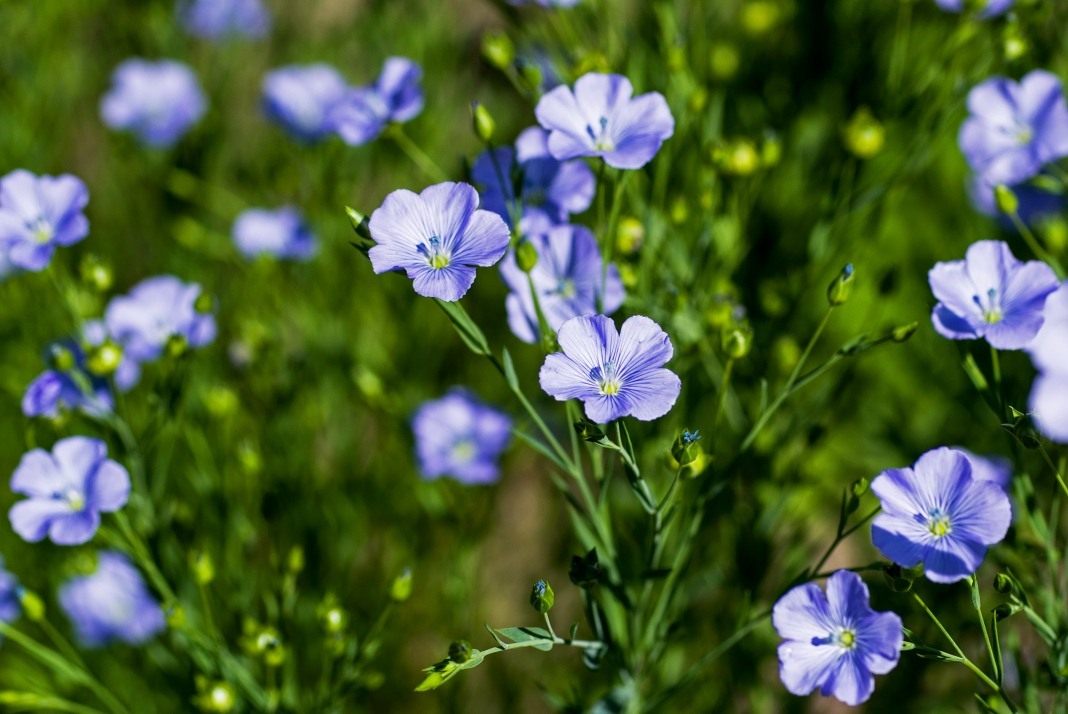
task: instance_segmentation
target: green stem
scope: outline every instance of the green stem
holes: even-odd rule
[[[977,614],[983,636],[984,641],[994,673],[994,679],[1001,682],[1001,674],[998,663],[998,656],[994,648],[984,616],[981,603],[981,596],[977,577],[973,574],[968,579],[969,586],[971,591],[973,606]]]
[[[1059,485],[1066,495],[1068,495],[1068,485],[1065,481],[1058,468],[1050,456],[1044,444],[1040,442],[1039,447],[1041,453],[1046,463],[1052,470]]]
[[[167,605],[171,606],[177,602],[177,598],[173,590],[156,565],[146,544],[134,530],[124,512],[120,510],[114,513],[115,520],[121,534],[126,541],[134,558],[146,573],[156,589],[164,598]]]
[[[1050,265],[1055,272],[1059,280],[1065,279],[1065,272],[1063,267],[1056,258],[1049,253],[1040,243],[1033,232],[1020,217],[1018,211],[1007,214],[1018,232],[1027,244],[1029,248],[1036,257]]]
[[[406,134],[401,124],[396,123],[389,126],[385,134],[396,142],[398,146],[417,166],[427,177],[436,182],[444,182],[449,180],[448,174]]]

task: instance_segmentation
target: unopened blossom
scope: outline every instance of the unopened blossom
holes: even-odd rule
[[[32,271],[40,271],[48,265],[57,247],[69,246],[85,238],[89,230],[89,222],[83,212],[89,200],[88,190],[80,178],[67,174],[59,176],[38,176],[19,168],[0,179],[0,277],[16,268]]]
[[[512,421],[507,415],[483,403],[465,390],[455,389],[442,398],[426,402],[420,406],[412,421],[420,470],[424,477],[430,479],[448,475],[467,484],[482,484],[496,481],[499,476],[499,458],[510,439]]]

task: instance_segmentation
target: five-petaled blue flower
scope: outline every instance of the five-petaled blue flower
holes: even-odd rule
[[[101,512],[115,512],[126,504],[130,490],[130,480],[125,468],[107,457],[107,445],[99,439],[77,436],[56,441],[51,453],[40,448],[25,453],[11,479],[11,490],[29,497],[11,506],[9,517],[13,530],[27,542],[39,542],[47,536],[58,545],[78,545],[89,541],[99,528]]]
[[[979,11],[979,17],[986,19],[998,16],[1006,12],[1013,4],[1015,0],[980,0],[982,5]],[[943,11],[958,13],[963,12],[967,7],[980,4],[972,2],[972,0],[935,0],[935,2]]]
[[[84,182],[72,175],[50,176],[38,176],[21,169],[12,172],[0,179],[0,254],[0,264],[7,262],[13,267],[33,271],[40,271],[48,265],[57,246],[68,246],[80,241],[88,234],[89,222],[83,212],[90,196]],[[5,270],[0,265],[0,278]]]
[[[663,94],[652,92],[632,98],[633,88],[626,76],[591,73],[577,79],[574,90],[566,86],[557,87],[544,95],[537,104],[535,112],[540,125],[549,131],[548,149],[557,160],[565,160],[585,156],[600,156],[610,166],[622,169],[641,168],[655,156],[664,141],[674,134],[674,120]]]
[[[474,283],[476,266],[487,267],[494,265],[503,257],[510,239],[510,231],[502,219],[492,212],[478,209],[478,193],[470,184],[446,182],[428,187],[419,194],[406,190],[398,190],[389,194],[370,218],[369,230],[376,245],[370,249],[369,256],[375,273],[403,270],[412,281],[415,293],[447,301],[458,301]]]
[[[261,255],[272,255],[279,258],[302,260],[310,258],[316,252],[316,242],[315,237],[296,208],[288,205],[275,210],[259,209],[249,209],[240,214],[233,225],[232,236],[239,251],[245,256],[251,258]]]
[[[1029,406],[1035,424],[1041,433],[1059,443],[1068,443],[1068,283],[1064,283],[1047,298],[1044,311],[1044,322],[1034,341],[1027,348],[1039,373],[1032,387]]]
[[[391,57],[386,60],[378,78],[372,85],[350,89],[332,111],[330,122],[334,130],[343,141],[354,146],[365,144],[378,136],[390,122],[403,123],[415,118],[423,109],[424,99],[421,84],[422,70],[414,61],[403,57]]]
[[[783,641],[778,648],[780,678],[789,692],[803,697],[818,688],[823,696],[832,696],[849,705],[855,706],[867,700],[874,690],[874,675],[888,673],[897,666],[903,641],[902,620],[894,612],[876,612],[870,606],[868,589],[858,574],[840,569],[828,578],[826,592],[812,582],[793,588],[779,599],[772,611],[773,625]]]
[[[508,416],[478,400],[466,390],[454,389],[442,398],[423,403],[413,417],[412,426],[416,441],[416,450],[421,473],[428,480],[448,475],[466,484],[482,484],[494,482],[499,476],[498,459],[510,440],[512,422]]]
[[[517,265],[514,251],[509,253],[500,265],[501,275],[511,291],[506,300],[509,325],[515,335],[524,342],[533,343],[538,339],[539,324],[531,291],[531,281],[544,317],[552,330],[556,332],[565,321],[577,316],[592,315],[598,312],[598,299],[601,314],[610,315],[622,305],[625,295],[618,271],[614,265],[609,265],[606,271],[594,236],[586,227],[575,225],[562,225],[551,229],[546,234],[533,236],[527,239],[537,252],[538,260],[528,277]]]
[[[279,124],[294,137],[304,142],[313,142],[324,138],[333,131],[332,114],[348,90],[345,80],[333,67],[322,63],[283,67],[267,74],[262,85],[264,111],[268,117]]]
[[[112,85],[101,101],[101,115],[105,124],[115,130],[132,132],[145,144],[154,147],[169,147],[179,140],[206,113],[207,101],[194,72],[185,64],[171,60],[151,61],[136,58],[123,61],[112,74]]]
[[[271,22],[270,15],[261,0],[186,0],[180,6],[179,12],[184,26],[191,35],[206,39],[218,39],[228,36],[241,36],[253,38],[263,37],[269,31]]]
[[[661,417],[672,408],[681,390],[681,382],[678,375],[663,367],[673,356],[673,347],[668,336],[653,320],[643,316],[634,316],[626,319],[618,333],[612,318],[602,315],[571,318],[560,327],[557,338],[562,351],[547,356],[540,371],[539,380],[543,390],[560,401],[578,399],[583,401],[587,418],[599,423],[607,423],[625,416],[647,421]]]
[[[99,553],[97,570],[91,575],[75,577],[66,582],[59,590],[59,603],[73,624],[79,642],[86,647],[98,647],[117,641],[133,645],[144,644],[165,628],[166,624],[163,610],[148,590],[139,572],[123,554],[113,551]]]
[[[882,511],[872,522],[872,538],[874,545],[890,560],[907,568],[923,563],[928,580],[943,583],[956,582],[975,572],[981,563],[988,547],[999,542],[1005,537],[1012,518],[1010,501],[1003,487],[997,482],[974,477],[972,463],[967,454],[959,450],[943,447],[924,453],[912,468],[890,469],[880,474],[872,483],[872,491],[881,500]]]
[[[1068,109],[1059,79],[1050,72],[1035,69],[1018,82],[1002,77],[989,79],[973,88],[968,95],[967,104],[970,115],[960,129],[959,140],[960,147],[973,171],[989,184],[1015,185],[1036,176],[1047,163],[1068,156]]]
[[[974,243],[968,249],[964,260],[938,263],[929,271],[929,283],[935,297],[939,300],[932,312],[932,324],[940,334],[950,339],[984,339],[993,347],[1004,350],[1013,350],[1025,348],[1039,331],[1043,321],[1043,307],[1048,295],[1057,288],[1058,282],[1053,270],[1045,263],[1038,261],[1021,262],[1014,257],[1006,243],[986,240]]]
[[[568,221],[570,215],[580,213],[589,208],[596,190],[596,181],[592,171],[582,160],[558,161],[550,154],[547,143],[548,135],[541,127],[530,127],[522,132],[516,140],[515,148],[501,147],[481,153],[472,167],[472,179],[480,186],[482,206],[502,216],[510,226],[517,199],[522,208],[520,228],[523,235],[534,235],[544,233],[554,226]],[[520,195],[516,197],[513,185],[513,176],[517,168],[521,173]]]

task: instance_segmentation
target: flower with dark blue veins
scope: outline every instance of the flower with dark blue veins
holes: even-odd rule
[[[586,227],[575,225],[562,225],[550,229],[546,234],[533,236],[527,239],[536,251],[538,259],[529,276],[518,267],[514,251],[510,252],[501,263],[501,274],[511,292],[505,300],[510,328],[519,339],[532,344],[538,339],[539,324],[531,291],[531,281],[548,326],[556,332],[563,323],[574,317],[598,313],[598,299],[601,314],[610,315],[622,305],[625,295],[618,271],[613,264],[606,271],[594,236]]]
[[[333,110],[330,120],[331,125],[341,139],[350,145],[356,146],[364,144],[379,136],[389,122],[402,123],[415,118],[423,109],[424,99],[421,83],[422,73],[420,66],[410,59],[402,57],[390,57],[385,61],[382,71],[374,83],[368,86],[350,89]]]
[[[261,209],[249,209],[240,214],[233,225],[232,233],[233,239],[239,251],[245,256],[251,258],[261,255],[271,255],[279,258],[304,260],[313,256],[317,248],[315,237],[296,208],[290,206],[286,206],[275,210]]]
[[[985,19],[995,17],[1004,13],[1013,6],[1014,0],[980,0],[980,3],[976,3],[971,0],[935,0],[935,3],[943,10],[948,12],[959,13],[972,6],[981,7],[979,11],[978,16]]]
[[[972,478],[981,481],[987,481],[998,484],[1008,494],[1012,475],[1012,461],[999,456],[981,456],[961,447],[951,447],[967,456],[972,470]]]
[[[57,441],[50,452],[38,448],[25,453],[11,478],[11,490],[29,497],[12,505],[9,516],[13,530],[27,542],[38,542],[47,537],[56,545],[78,545],[88,542],[99,528],[102,512],[115,512],[126,504],[130,490],[130,480],[125,468],[107,457],[107,445],[99,439],[77,436]]]
[[[331,66],[318,63],[314,64],[283,67],[267,74],[262,85],[264,111],[268,117],[280,125],[295,138],[307,142],[313,142],[328,136],[333,130],[331,115],[344,97],[348,89],[345,79]]]
[[[872,482],[871,489],[881,502],[882,510],[872,523],[872,539],[875,546],[890,560],[904,567],[913,567],[922,563],[928,579],[941,583],[956,582],[975,572],[981,563],[988,548],[1004,539],[1012,519],[1010,500],[1000,483],[975,477],[972,462],[961,450],[942,447],[923,454],[912,468],[890,469],[882,473]]]
[[[511,226],[513,209],[517,198],[522,208],[520,228],[523,235],[534,235],[546,232],[553,226],[567,222],[570,216],[585,211],[591,205],[596,189],[596,181],[591,169],[582,160],[557,161],[548,150],[548,133],[539,127],[529,127],[517,137],[515,148],[501,147],[481,153],[472,167],[472,177],[481,190],[482,207],[498,214]],[[521,173],[520,195],[516,197],[513,185],[513,175],[518,169]]]
[[[1050,72],[1035,69],[1018,82],[1002,77],[989,79],[973,88],[968,95],[967,104],[970,115],[960,129],[959,138],[960,147],[973,171],[989,184],[1015,185],[1036,176],[1046,164],[1068,155],[1068,110],[1060,80]]]
[[[370,218],[369,230],[376,245],[370,249],[369,256],[375,273],[403,270],[412,281],[415,293],[447,301],[458,301],[474,283],[476,267],[488,267],[498,263],[507,249],[511,233],[499,215],[478,208],[478,193],[470,184],[446,182],[428,187],[419,194],[406,190],[398,190],[389,194]]]
[[[1004,350],[1024,349],[1037,334],[1043,322],[1043,307],[1048,295],[1057,288],[1058,281],[1052,269],[1045,263],[1038,261],[1021,262],[1014,257],[1005,242],[987,240],[974,243],[968,249],[964,260],[938,263],[929,271],[929,284],[938,302],[932,312],[932,324],[940,334],[950,339],[984,339],[993,347]]]
[[[826,592],[813,582],[794,587],[779,599],[772,610],[772,622],[782,641],[778,648],[780,679],[791,694],[806,696],[818,688],[823,696],[832,696],[849,705],[855,706],[867,700],[874,690],[874,675],[888,673],[897,666],[903,642],[902,620],[894,612],[875,612],[870,605],[869,591],[858,574],[840,569],[827,579]]]
[[[1064,283],[1047,298],[1044,310],[1044,322],[1035,339],[1028,347],[1032,360],[1039,373],[1032,387],[1029,404],[1033,420],[1039,431],[1055,442],[1068,444],[1068,283]]]
[[[230,36],[242,36],[252,38],[264,37],[270,29],[271,21],[270,15],[261,0],[183,0],[178,9],[184,26],[191,35],[205,39],[215,40]]]
[[[557,338],[561,351],[547,356],[540,371],[539,380],[543,390],[560,401],[578,399],[583,401],[587,417],[596,423],[607,423],[625,416],[631,416],[644,421],[656,419],[670,411],[682,389],[678,375],[663,367],[674,354],[669,336],[652,320],[641,315],[627,318],[618,332],[612,318],[602,315],[571,318],[560,327]]]
[[[135,58],[124,61],[112,74],[112,85],[101,101],[100,110],[104,123],[113,129],[132,133],[146,145],[163,148],[173,145],[195,124],[201,119],[207,108],[207,101],[194,72],[185,64],[171,60],[151,61]]]
[[[496,481],[499,476],[499,457],[509,443],[512,423],[507,415],[483,403],[464,389],[454,389],[442,398],[423,403],[413,417],[412,426],[416,442],[416,449],[420,470],[424,478],[433,479],[448,475],[466,484],[484,484]]]
[[[79,642],[86,647],[99,647],[116,641],[134,645],[144,644],[166,628],[164,612],[148,590],[139,572],[123,554],[113,551],[99,553],[97,569],[93,574],[75,577],[64,583],[59,592],[60,605],[72,623]]]
[[[21,587],[16,577],[4,568],[4,562],[0,557],[0,622],[11,623],[18,619],[21,613]]]
[[[622,169],[634,169],[642,167],[654,157],[664,141],[674,134],[674,120],[666,101],[661,93],[653,92],[633,97],[633,88],[626,76],[590,73],[578,79],[573,90],[566,86],[557,87],[541,97],[535,111],[538,122],[549,132],[548,147],[552,155],[560,161],[586,156],[602,157],[609,166]]]
[[[198,284],[184,282],[173,276],[157,276],[145,280],[138,284],[126,295],[113,298],[106,309],[105,323],[108,336],[122,346],[124,358],[140,363],[159,359],[170,339],[182,339],[187,347],[201,347],[212,342],[217,334],[214,315],[204,309],[201,288]]]
[[[50,176],[37,176],[19,168],[0,179],[0,273],[1,278],[5,272],[4,263],[8,264],[8,273],[13,267],[38,272],[49,264],[56,247],[71,245],[80,241],[88,234],[89,222],[83,212],[90,198],[84,182],[72,175]]]

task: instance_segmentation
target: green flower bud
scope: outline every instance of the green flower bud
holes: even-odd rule
[[[684,197],[678,196],[672,203],[670,209],[670,218],[672,222],[677,225],[683,224],[688,220],[689,214],[689,209]]]
[[[895,592],[903,593],[910,591],[915,580],[922,576],[923,572],[923,568],[922,564],[912,568],[904,568],[899,565],[891,563],[884,566],[884,574],[887,580],[889,587]]]
[[[36,593],[23,589],[19,593],[19,598],[22,609],[27,619],[33,622],[42,622],[45,616],[46,608],[44,602]]]
[[[994,585],[995,590],[1002,594],[1017,594],[1016,584],[1011,576],[1003,573],[998,573],[995,578]]]
[[[196,699],[196,705],[202,711],[223,714],[233,711],[237,702],[236,694],[232,686],[228,683],[223,681],[215,682],[205,682],[197,682],[200,693]]]
[[[110,339],[92,348],[89,353],[86,360],[86,368],[93,376],[105,377],[114,373],[121,363],[123,358],[123,352],[121,347]]]
[[[215,301],[212,295],[203,292],[199,294],[194,303],[194,308],[197,313],[202,314],[209,314],[215,311]]]
[[[392,582],[390,590],[390,599],[395,603],[403,603],[409,599],[412,591],[412,573],[411,568],[406,568]]]
[[[830,306],[835,307],[842,305],[848,300],[852,284],[855,278],[855,272],[852,264],[848,263],[843,268],[839,274],[832,283],[828,286],[827,297]]]
[[[333,607],[328,609],[323,613],[321,618],[323,629],[330,634],[338,634],[344,631],[348,621],[347,613],[339,607]]]
[[[603,441],[606,436],[604,431],[595,423],[586,418],[582,418],[574,423],[575,430],[579,437],[588,442],[593,443],[597,443]]]
[[[870,487],[870,482],[868,478],[861,477],[853,482],[850,488],[852,495],[857,497],[861,497],[867,493]]]
[[[277,667],[284,662],[286,655],[284,646],[277,630],[268,626],[258,630],[250,640],[248,644],[251,652],[263,658],[266,665],[270,667]]]
[[[111,268],[97,256],[93,254],[86,254],[79,264],[79,272],[82,282],[91,289],[99,293],[104,293],[111,288],[113,281],[113,276]]]
[[[526,273],[530,273],[537,264],[539,258],[537,250],[531,242],[527,240],[521,240],[516,248],[516,261],[519,268]]]
[[[190,565],[196,582],[200,585],[209,585],[215,578],[215,570],[213,560],[208,552],[200,551],[194,551],[190,556]]]
[[[1010,617],[1020,611],[1022,608],[1016,604],[1008,603],[1001,603],[992,610],[997,621],[1000,622]]]
[[[1068,221],[1060,217],[1048,217],[1042,224],[1046,245],[1055,253],[1062,253],[1068,246]]]
[[[769,168],[775,166],[781,161],[782,155],[782,144],[777,136],[770,134],[765,137],[761,147],[761,163],[764,168]]]
[[[542,69],[539,65],[531,62],[521,64],[520,72],[522,77],[527,86],[536,91],[540,91],[544,77]]]
[[[451,643],[449,647],[449,651],[448,655],[450,660],[459,664],[466,662],[470,659],[472,650],[469,642],[463,640],[459,640]]]
[[[621,263],[617,265],[620,277],[620,280],[625,288],[631,289],[637,286],[639,277],[638,271],[634,265],[630,263]]]
[[[640,249],[645,237],[645,226],[638,218],[631,216],[624,216],[620,221],[615,239],[616,251],[622,255],[632,255]]]
[[[870,112],[865,106],[856,111],[846,126],[843,133],[843,140],[847,149],[859,159],[870,159],[880,152],[885,142],[885,130],[883,126]]]
[[[741,14],[741,23],[746,32],[754,36],[764,35],[772,30],[782,19],[782,10],[777,3],[772,0],[752,0],[743,6]]]
[[[68,349],[60,345],[54,345],[51,350],[51,358],[55,369],[63,372],[67,372],[71,370],[76,366],[76,362],[74,354]]]
[[[173,334],[168,337],[164,349],[164,351],[168,358],[172,359],[176,359],[182,356],[188,349],[188,341],[183,335]]]
[[[214,385],[204,397],[204,404],[211,415],[217,418],[222,418],[233,414],[239,406],[239,401],[237,396],[233,390],[228,387],[221,385]]]
[[[542,614],[548,613],[553,607],[555,600],[555,596],[551,587],[547,581],[543,579],[539,579],[533,586],[530,597],[530,604],[536,611]]]
[[[1012,20],[1006,25],[1003,36],[1003,50],[1006,60],[1013,62],[1022,58],[1030,51],[1030,45],[1027,39],[1022,32],[1018,21]]]
[[[479,102],[475,101],[471,106],[474,131],[477,137],[485,143],[489,143],[492,139],[495,129],[495,121],[487,108]]]
[[[910,339],[917,330],[919,325],[916,321],[911,323],[894,328],[891,332],[891,336],[894,342],[903,343]]]
[[[173,604],[172,606],[165,608],[165,612],[167,624],[170,629],[179,630],[184,629],[187,623],[187,618],[185,610],[181,605]]]
[[[514,44],[507,34],[500,32],[487,32],[482,39],[482,54],[490,64],[500,69],[506,69],[515,61],[516,52]]]
[[[733,78],[739,69],[741,61],[738,49],[732,44],[723,43],[714,46],[710,54],[710,68],[712,76],[717,80],[724,81]]]
[[[748,355],[752,344],[752,330],[747,324],[733,326],[721,332],[721,345],[724,352],[729,358],[736,360],[741,359]]]
[[[702,449],[699,443],[701,436],[698,431],[693,431],[683,430],[675,440],[671,448],[671,455],[675,461],[680,467],[690,465],[702,455]]]
[[[713,158],[720,170],[729,175],[743,177],[753,175],[761,167],[761,157],[754,142],[746,138],[742,138],[730,142],[723,146],[718,147],[713,153]]]
[[[1007,215],[1017,215],[1019,204],[1018,199],[1012,189],[1004,185],[996,185],[994,191],[996,208],[1001,212]]]

